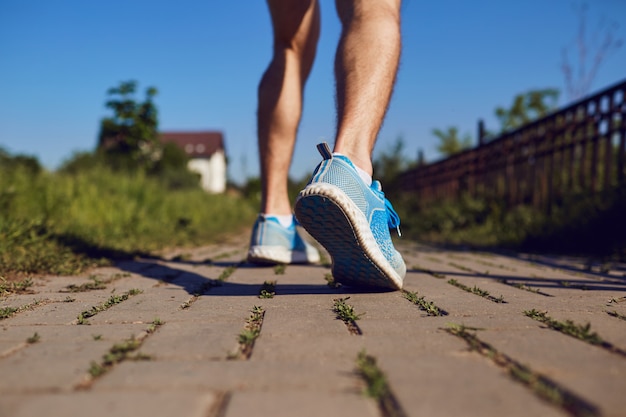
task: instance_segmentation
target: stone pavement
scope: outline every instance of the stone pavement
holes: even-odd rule
[[[251,416],[546,416],[582,415],[626,416],[626,269],[625,265],[586,265],[576,260],[434,249],[409,242],[398,243],[409,267],[404,292],[363,293],[327,285],[328,266],[255,267],[241,262],[247,249],[244,237],[220,244],[177,253],[177,257],[131,260],[74,277],[35,278],[31,291],[0,296],[0,307],[9,317],[0,320],[0,417],[141,416],[226,417]],[[356,323],[362,334],[356,334],[332,312],[336,299],[343,299],[361,317]],[[363,395],[369,380],[366,369],[383,372],[386,383],[377,399]],[[377,362],[368,368],[356,366],[359,353]],[[248,358],[238,339],[253,340],[257,336]],[[259,298],[264,281],[277,283],[263,288],[274,298]],[[582,341],[566,333],[579,333]]]

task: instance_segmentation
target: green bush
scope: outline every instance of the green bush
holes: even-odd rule
[[[166,247],[193,245],[216,241],[225,235],[249,226],[253,220],[256,210],[247,201],[232,196],[207,194],[198,187],[177,189],[170,188],[161,180],[142,171],[128,172],[115,172],[97,163],[89,169],[73,168],[68,164],[62,172],[33,175],[26,168],[2,169],[0,173],[0,208],[3,214],[0,220],[0,275],[10,273],[62,273],[77,272],[102,257],[131,256],[136,253],[152,251]]]
[[[531,206],[508,207],[504,201],[491,198],[475,198],[465,195],[455,201],[444,201],[422,204],[409,194],[404,194],[394,204],[401,217],[403,235],[427,242],[484,247],[493,246],[529,251],[562,253],[608,257],[613,256],[626,258],[626,190],[615,188],[594,196],[569,196],[558,205],[554,205],[550,214]]]

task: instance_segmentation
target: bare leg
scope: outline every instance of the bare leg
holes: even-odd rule
[[[337,133],[334,151],[347,155],[358,167],[372,175],[371,154],[391,97],[398,66],[401,47],[400,28],[400,0],[336,0],[336,8],[342,24],[342,33],[335,60],[335,70],[337,94]]]
[[[262,188],[261,212],[282,215],[292,214],[291,205],[287,192],[287,181],[302,109],[302,100],[304,85],[313,65],[320,28],[320,15],[317,0],[302,1],[286,0],[268,0],[274,31],[274,50],[272,60],[262,78],[258,92],[258,142],[260,157]]]

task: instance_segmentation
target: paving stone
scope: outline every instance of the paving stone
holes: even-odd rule
[[[159,360],[186,359],[200,361],[220,360],[225,358],[237,347],[237,336],[243,327],[244,321],[238,317],[225,317],[224,320],[185,321],[167,322],[141,346],[141,352]]]
[[[103,356],[113,344],[120,342],[140,333],[146,326],[131,325],[121,326],[44,326],[30,327],[30,335],[34,334],[33,329],[39,334],[40,340],[36,343],[30,344],[8,356],[0,360],[0,392],[4,393],[16,392],[72,390],[86,375],[92,361],[100,362]],[[17,328],[23,337],[24,327]],[[6,332],[12,332],[12,328]]]
[[[225,417],[240,417],[257,415],[281,417],[286,416],[314,417],[321,416],[333,417],[358,416],[375,416],[379,415],[373,402],[353,393],[348,394],[332,393],[321,396],[316,393],[286,390],[280,392],[253,392],[235,393],[229,401]]]
[[[532,328],[525,330],[517,330],[482,331],[478,333],[478,337],[538,372],[547,376],[583,397],[591,399],[598,405],[604,415],[621,415],[624,411],[624,403],[623,393],[626,386],[626,358],[607,352],[600,348],[545,329]],[[541,345],[540,350],[534,348]]]
[[[409,416],[477,416],[521,416],[566,416],[566,413],[549,405],[537,398],[522,386],[514,382],[498,369],[494,368],[488,360],[475,355],[465,354],[461,351],[456,354],[425,354],[411,360],[400,357],[390,357],[378,355],[379,365],[387,377],[393,391]]]
[[[525,310],[545,311],[554,319],[586,324],[617,348],[626,349],[626,321],[607,315],[609,310],[626,315],[624,265],[614,265],[609,273],[602,273],[599,264],[584,272],[587,260],[541,257],[532,262],[512,253],[493,254],[438,249],[398,240],[409,269],[404,288],[445,310],[449,315],[432,318],[398,292],[362,292],[349,287],[329,288],[324,277],[331,271],[325,266],[288,265],[284,268],[262,267],[240,262],[245,258],[248,236],[239,236],[222,244],[164,252],[160,258],[145,258],[121,262],[112,267],[97,268],[82,276],[35,278],[31,294],[13,294],[0,298],[0,306],[22,306],[42,300],[40,304],[0,322],[0,387],[0,416],[17,416],[116,415],[150,416],[169,415],[199,416],[362,415],[381,415],[374,401],[362,396],[364,382],[356,371],[356,358],[363,350],[374,357],[408,416],[514,416],[522,415],[563,416],[564,410],[539,398],[486,357],[470,351],[465,341],[445,331],[452,324],[464,326],[502,353],[544,375],[599,408],[603,416],[623,416],[626,405],[626,361],[624,357],[563,335],[524,315]],[[164,323],[144,339],[138,353],[151,356],[149,361],[125,361],[114,366],[84,391],[75,389],[85,377],[92,361],[99,362],[112,345],[143,333],[156,317]],[[249,360],[227,360],[255,305],[266,310],[262,328]],[[334,298],[345,298],[362,317],[357,322],[363,335],[352,335],[332,310]],[[81,313],[135,287],[143,292],[89,318],[90,326],[73,324]],[[61,292],[69,286],[88,282],[91,274],[111,280],[103,290],[74,293]],[[506,303],[495,303],[446,283],[450,279],[483,289],[497,297],[502,295]],[[274,298],[259,299],[259,293],[264,281],[276,281]],[[536,288],[552,296],[544,296],[501,283],[502,279]],[[217,287],[215,282],[227,268],[232,274]],[[41,337],[36,344],[25,343],[35,332]],[[423,269],[446,276],[438,278]]]
[[[205,417],[215,405],[216,395],[212,393],[198,392],[181,392],[159,391],[148,392],[136,391],[126,391],[124,392],[84,392],[53,394],[46,394],[33,397],[29,396],[22,397],[22,401],[17,403],[13,401],[6,409],[10,414],[2,414],[13,417],[60,416],[73,416],[88,415],[93,417],[132,416],[170,417],[174,416],[197,417]],[[3,411],[2,405],[4,401],[0,399],[0,411]]]
[[[233,360],[196,361],[191,358],[184,360],[164,360],[157,358],[151,361],[126,362],[117,366],[93,385],[93,391],[117,389],[153,389],[166,388],[172,390],[184,390],[188,389],[221,392],[249,391],[254,390],[265,392],[275,390],[279,391],[292,389],[303,390],[310,390],[319,394],[331,392],[354,392],[362,389],[362,383],[354,372],[354,365],[352,361],[333,360],[322,364],[315,361],[296,361],[288,359],[281,361],[255,361]]]

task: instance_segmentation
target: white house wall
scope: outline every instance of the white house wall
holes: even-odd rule
[[[223,151],[217,151],[209,158],[195,158],[188,161],[188,169],[201,175],[201,187],[206,191],[212,193],[221,193],[225,191],[226,187],[226,163],[225,156]]]

